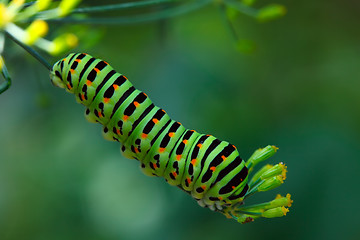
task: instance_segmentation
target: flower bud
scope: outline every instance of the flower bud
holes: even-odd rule
[[[268,191],[280,186],[282,183],[283,185],[283,179],[281,175],[278,175],[265,180],[263,183],[262,182],[258,188],[258,191]]]
[[[48,26],[46,22],[42,20],[37,20],[31,23],[31,24],[26,30],[27,35],[25,39],[24,38],[24,43],[28,44],[26,45],[31,45],[35,42],[40,38],[44,36],[45,36],[48,31]]]
[[[291,207],[291,206],[293,202],[293,200],[291,200],[291,195],[289,194],[286,195],[286,197],[283,197],[279,194],[278,194],[275,199],[276,200],[271,201],[269,206],[266,208],[272,208],[282,206]]]
[[[252,156],[251,156],[247,162],[247,165],[251,167],[253,167],[259,163],[274,155],[278,149],[277,147],[268,145],[264,148],[256,150]]]
[[[283,163],[279,163],[274,166],[267,171],[262,174],[260,178],[263,180],[274,176],[281,175],[284,181],[286,178],[286,172],[287,172],[286,168],[287,168]]]
[[[52,55],[56,55],[69,49],[75,47],[78,43],[78,38],[73,34],[66,34],[62,35],[53,40],[53,43],[51,49],[49,49],[49,51]]]
[[[78,5],[81,0],[62,0],[59,5],[59,16],[62,17],[66,16],[67,15]]]
[[[280,217],[285,216],[288,211],[289,213],[289,209],[288,209],[283,206],[282,207],[278,207],[267,210],[263,212],[262,216],[268,218]]]
[[[51,3],[51,0],[38,0],[36,3],[36,7],[38,11],[42,11],[48,8]]]
[[[6,7],[4,3],[0,3],[0,27],[4,27],[8,21],[7,11]]]

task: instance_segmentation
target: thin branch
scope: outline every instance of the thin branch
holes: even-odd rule
[[[52,67],[49,62],[42,57],[38,52],[29,46],[28,46],[24,44],[20,41],[14,37],[14,36],[7,32],[5,32],[8,37],[23,48],[34,57],[41,63],[49,70],[51,70],[51,66]]]
[[[224,3],[221,3],[219,9],[220,7],[221,14],[225,23],[228,27],[228,29],[231,34],[236,42],[240,41],[239,40],[239,37],[232,23],[228,17],[227,18],[226,11],[226,7]]]
[[[76,13],[89,13],[98,12],[111,11],[127,9],[134,8],[138,8],[145,7],[151,5],[166,3],[171,2],[180,2],[177,0],[151,0],[147,1],[133,2],[114,4],[102,6],[89,7],[79,8],[74,9],[71,13],[71,14]]]
[[[251,17],[255,17],[255,19],[258,15],[258,10],[248,6],[238,1],[232,0],[224,0],[224,3],[227,5],[232,7],[236,9],[242,13]]]
[[[69,18],[55,19],[49,19],[48,22],[70,23],[87,24],[100,25],[105,24],[109,25],[110,24],[135,24],[140,23],[160,20],[176,16],[181,15],[194,11],[203,7],[207,5],[213,1],[211,0],[201,0],[181,6],[163,10],[159,12],[139,15],[138,16],[134,16],[115,18],[88,18],[80,19],[68,17]]]
[[[5,80],[6,81],[1,84],[0,85],[0,94],[1,94],[6,91],[6,90],[10,88],[11,84],[11,78],[9,74],[4,61],[2,57],[3,56],[0,56],[1,66],[2,64],[1,68],[1,72]]]

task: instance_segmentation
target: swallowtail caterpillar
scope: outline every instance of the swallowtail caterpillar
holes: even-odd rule
[[[86,107],[85,116],[91,122],[97,122],[103,125],[103,136],[108,140],[121,142],[121,151],[125,157],[138,160],[142,170],[146,175],[164,177],[167,182],[185,191],[195,199],[199,205],[221,213],[242,223],[248,222],[260,217],[270,218],[284,216],[292,202],[289,194],[285,197],[278,196],[273,200],[265,203],[248,206],[243,205],[244,199],[256,192],[270,190],[282,184],[285,178],[286,168],[284,164],[266,165],[256,172],[249,181],[249,174],[255,165],[271,156],[276,152],[277,148],[271,145],[257,150],[246,162],[241,158],[235,146],[225,141],[220,140],[213,136],[186,129],[182,124],[171,119],[165,111],[154,105],[147,95],[141,91],[136,89],[124,75],[118,73],[106,62],[84,53],[72,53],[65,58],[55,63],[51,69],[50,76],[53,84],[75,95],[77,102],[82,104]]]

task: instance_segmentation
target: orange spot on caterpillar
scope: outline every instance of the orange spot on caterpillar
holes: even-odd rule
[[[223,200],[223,197],[219,196],[218,198],[219,200]]]
[[[136,101],[134,101],[135,108],[136,106],[137,108],[140,104]]]
[[[114,90],[116,90],[120,87],[116,84],[111,85],[113,86]]]
[[[87,80],[86,83],[87,86],[91,86],[92,84],[93,83],[89,80]]]
[[[142,133],[142,137],[141,135],[142,138],[147,138],[148,134]]]
[[[68,82],[67,87],[70,91],[72,88],[70,84]]]
[[[182,141],[185,145],[186,144],[188,143],[188,139],[187,141],[186,139]]]
[[[160,121],[159,120],[155,118],[151,120],[156,124]]]
[[[65,59],[64,57],[62,61],[66,61],[66,57]]]
[[[179,161],[181,160],[182,155],[176,155],[176,160]]]
[[[232,185],[232,189],[235,189],[237,187],[233,186]]]
[[[85,95],[83,94],[81,94],[81,97],[82,101],[85,101]]]
[[[126,76],[122,75],[127,81],[128,79]]]
[[[129,117],[130,116],[124,115],[123,118],[124,121],[127,121]]]
[[[235,148],[236,150],[236,146],[235,145],[231,145]]]
[[[213,173],[216,169],[216,167],[212,166],[214,167],[210,167],[210,169]]]
[[[103,116],[101,112],[102,111],[98,111],[99,118],[102,118]]]
[[[81,59],[75,59],[76,62],[80,63],[81,61]]]
[[[109,65],[106,61],[102,61],[107,65]]]
[[[97,74],[101,71],[97,68],[94,68],[94,69],[97,73]]]
[[[139,153],[139,152],[138,148],[135,147],[134,149],[135,153]]]
[[[209,137],[212,135],[208,134],[205,136]]]
[[[226,158],[223,154],[221,157],[223,160],[224,162],[226,159]]]
[[[142,93],[147,97],[148,97],[146,93]]]
[[[203,145],[199,143],[198,145],[197,143],[197,147],[201,148],[202,146]]]
[[[122,134],[120,133],[120,129],[117,129],[116,131],[118,135]]]
[[[75,72],[75,70],[74,69],[70,69],[71,74],[74,74]]]
[[[176,171],[172,172],[173,176],[176,178],[177,177],[177,173],[175,172]]]
[[[206,189],[206,185],[202,185],[201,187],[204,191]]]
[[[187,177],[186,181],[187,181],[189,185],[191,182],[191,178],[189,177]]]
[[[153,168],[156,169],[158,168],[156,164],[157,163],[151,163],[153,164]]]
[[[196,161],[196,159],[192,159],[191,162],[192,165],[195,165]]]
[[[166,113],[165,110],[161,109],[162,112]]]
[[[170,136],[168,137],[172,137],[176,134],[174,132],[170,132],[168,135]]]
[[[105,98],[103,99],[104,103],[109,103],[110,99],[111,98]]]
[[[161,153],[163,153],[165,150],[165,148],[159,148],[158,152],[159,151]]]

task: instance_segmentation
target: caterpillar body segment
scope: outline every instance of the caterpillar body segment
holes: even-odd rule
[[[245,215],[255,219],[259,214],[251,215],[242,213],[237,206],[242,204],[244,198],[249,191],[247,163],[241,159],[235,146],[210,135],[201,134],[193,130],[186,129],[182,124],[171,119],[165,111],[154,105],[148,96],[135,88],[125,76],[117,72],[106,62],[84,53],[72,53],[65,58],[55,63],[51,70],[50,75],[53,84],[75,95],[77,101],[86,107],[85,114],[87,120],[91,122],[97,122],[103,125],[103,135],[105,139],[120,142],[122,154],[127,158],[139,160],[142,171],[147,175],[164,177],[167,182],[180,188],[191,195],[200,205],[223,213],[228,217],[232,217],[239,221],[243,222]]]

